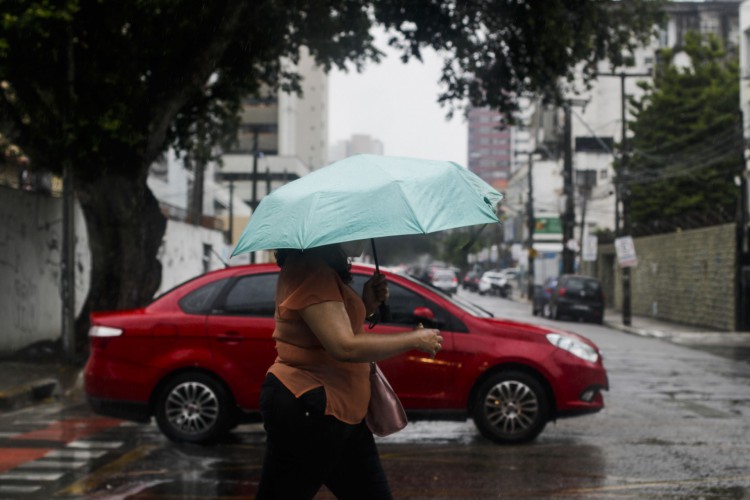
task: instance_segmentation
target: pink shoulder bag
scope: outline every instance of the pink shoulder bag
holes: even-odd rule
[[[398,397],[379,368],[376,363],[372,362],[370,376],[371,396],[365,420],[368,427],[374,434],[383,437],[392,434],[401,430],[406,426],[408,422],[405,411]]]

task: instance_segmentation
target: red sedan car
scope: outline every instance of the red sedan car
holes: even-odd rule
[[[91,352],[85,370],[85,389],[92,408],[101,414],[145,422],[154,416],[162,432],[172,440],[203,443],[212,441],[241,422],[257,421],[261,383],[276,354],[273,341],[275,288],[279,267],[268,264],[232,267],[202,275],[171,290],[139,310],[92,313],[90,334]],[[384,272],[389,280],[392,322],[377,325],[372,331],[384,335],[413,328],[418,322],[441,330],[445,343],[436,358],[414,351],[379,363],[412,419],[461,420],[472,417],[480,433],[496,443],[518,443],[533,440],[551,419],[597,412],[604,407],[601,391],[609,388],[599,349],[590,340],[562,330],[495,318],[487,312],[403,275]],[[354,265],[352,286],[359,291],[374,271],[371,267]]]

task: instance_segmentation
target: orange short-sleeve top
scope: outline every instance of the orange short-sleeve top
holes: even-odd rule
[[[369,364],[338,361],[327,353],[313,332],[302,319],[300,311],[311,305],[329,301],[343,302],[355,335],[362,332],[365,315],[365,306],[358,294],[349,286],[343,282],[337,273],[318,256],[310,252],[299,254],[290,254],[280,272],[276,294],[276,325],[273,337],[276,342],[277,358],[268,371],[274,375],[297,397],[312,389],[323,386],[326,392],[327,402],[326,413],[346,423],[357,424],[365,417],[370,397]]]

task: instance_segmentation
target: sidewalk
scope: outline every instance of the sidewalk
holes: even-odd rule
[[[622,313],[608,308],[605,312],[605,325],[612,328],[631,334],[662,339],[677,344],[706,351],[736,360],[750,362],[750,332],[737,332],[715,331],[703,328],[679,324],[642,316],[632,316],[630,326],[625,326],[622,321]]]
[[[13,355],[0,358],[0,412],[9,411],[39,403],[50,399],[71,398],[83,398],[82,371],[82,364],[75,365],[63,363],[52,342],[43,342],[28,347]]]

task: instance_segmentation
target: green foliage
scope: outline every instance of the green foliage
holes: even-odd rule
[[[629,65],[634,47],[649,41],[657,25],[664,19],[662,9],[665,2],[648,0],[610,1],[588,0],[548,0],[542,3],[493,0],[455,2],[404,2],[400,0],[380,0],[373,3],[376,17],[387,27],[399,32],[400,37],[394,34],[392,45],[403,49],[403,58],[420,57],[420,47],[433,46],[445,55],[442,82],[444,90],[438,101],[445,104],[455,104],[467,96],[473,105],[487,105],[505,112],[509,119],[518,108],[518,96],[531,94],[559,103],[564,90],[580,77],[586,84],[596,77],[598,62],[606,58],[614,68]]]
[[[358,68],[381,57],[368,32],[373,23],[381,23],[393,33],[392,45],[402,49],[404,60],[420,56],[420,50],[428,45],[441,51],[445,59],[441,103],[459,103],[468,96],[475,105],[487,104],[509,112],[516,108],[518,94],[537,93],[552,99],[559,97],[558,79],[573,79],[575,65],[582,62],[585,76],[593,76],[596,61],[606,57],[615,65],[624,63],[628,49],[651,32],[662,2],[645,0],[625,2],[586,0],[553,0],[536,9],[531,3],[496,0],[477,2],[404,2],[400,0],[357,2],[346,0],[227,0],[212,2],[201,0],[122,0],[72,0],[53,2],[37,0],[0,0],[2,27],[0,34],[0,79],[9,86],[0,102],[1,129],[27,152],[37,166],[59,173],[64,156],[77,169],[80,180],[110,173],[138,177],[171,145],[179,150],[191,150],[202,126],[204,138],[197,141],[225,143],[236,123],[233,119],[242,97],[256,93],[263,83],[272,88],[299,89],[299,77],[281,62],[283,57],[297,61],[300,46],[307,46],[320,65],[328,69],[352,63]]]
[[[716,37],[705,37],[692,33],[687,36],[683,50],[690,60],[690,66],[681,67],[676,63],[678,54],[667,50],[660,54],[660,64],[653,84],[641,83],[645,93],[642,98],[630,100],[636,119],[629,125],[634,135],[630,142],[631,155],[628,162],[629,172],[623,176],[631,196],[631,214],[634,234],[671,231],[679,227],[709,225],[733,220],[738,192],[733,180],[740,167],[741,147],[739,124],[739,78],[737,54],[726,51]]]
[[[29,157],[33,166],[60,174],[66,164],[73,168],[76,187],[86,217],[92,256],[92,286],[83,311],[139,305],[154,292],[160,268],[155,256],[164,230],[163,218],[145,184],[149,166],[172,146],[198,165],[211,157],[232,138],[242,97],[256,95],[263,86],[276,90],[300,90],[299,77],[285,61],[298,62],[301,47],[305,45],[321,67],[358,68],[383,56],[373,45],[369,30],[373,24],[383,24],[393,34],[392,45],[402,49],[403,59],[419,58],[422,47],[434,47],[444,56],[442,104],[459,104],[468,97],[473,105],[489,105],[509,113],[516,109],[519,95],[534,93],[552,100],[560,98],[559,80],[571,81],[580,62],[586,78],[594,75],[597,61],[605,57],[618,66],[626,62],[629,49],[649,36],[658,17],[661,1],[550,0],[540,4],[502,0],[447,2],[405,2],[401,0],[21,0],[0,0],[0,133]],[[131,267],[134,261],[147,262],[136,271]]]

